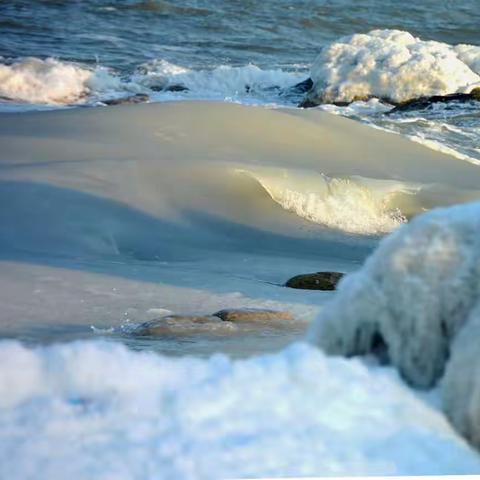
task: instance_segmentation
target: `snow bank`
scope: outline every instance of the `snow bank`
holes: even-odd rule
[[[106,69],[98,68],[94,70],[80,65],[61,61],[51,58],[43,60],[33,57],[29,57],[10,64],[0,64],[0,97],[23,102],[53,104],[69,104],[77,102],[92,92],[110,91],[120,88],[120,80],[108,73]]]
[[[198,479],[279,476],[431,474],[455,474],[480,473],[480,458],[454,432],[442,414],[417,397],[388,369],[369,369],[359,361],[325,357],[319,350],[297,343],[281,353],[236,362],[218,354],[207,360],[189,358],[174,359],[145,353],[135,353],[118,344],[85,342],[30,349],[13,342],[2,342],[0,346],[0,478],[33,478],[41,468],[43,477],[51,479],[74,478],[78,480],[95,478],[142,479],[167,478]]]
[[[387,345],[389,358],[407,380],[415,386],[431,387],[442,375],[449,355],[452,339],[466,321],[472,309],[480,303],[480,203],[449,208],[436,210],[418,217],[382,241],[378,249],[367,261],[362,269],[340,281],[338,294],[322,312],[314,324],[311,333],[311,339],[329,353],[345,355],[363,354],[382,346],[382,340]]]
[[[468,45],[453,46],[435,41],[423,41],[406,32],[397,30],[375,30],[365,34],[358,34],[344,37],[324,47],[311,68],[311,75],[314,85],[308,96],[309,100],[315,103],[350,102],[371,97],[377,97],[396,103],[423,96],[442,95],[457,92],[469,91],[480,84],[480,47]]]

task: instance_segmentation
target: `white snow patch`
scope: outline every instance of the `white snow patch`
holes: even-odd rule
[[[326,357],[314,347],[297,344],[280,353],[235,362],[220,354],[205,360],[190,358],[175,359],[144,353],[133,353],[118,343],[84,342],[28,349],[14,342],[2,342],[0,346],[0,443],[0,477],[5,478],[32,478],[41,468],[42,476],[49,479],[134,478],[167,478],[200,479],[272,476],[338,475],[451,474],[480,473],[480,458],[453,431],[443,415],[412,393],[391,370],[368,367],[360,362]]]

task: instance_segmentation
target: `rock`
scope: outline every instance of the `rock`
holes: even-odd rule
[[[189,88],[181,84],[171,84],[173,85],[168,85],[165,90],[171,92],[175,92],[188,91],[189,89]]]
[[[436,103],[464,102],[473,101],[480,101],[480,87],[478,87],[473,89],[470,93],[457,93],[446,95],[438,95],[427,97],[422,97],[406,101],[401,103],[387,113],[387,115],[397,113],[419,110],[425,109]]]
[[[212,314],[216,317],[228,322],[253,322],[258,321],[293,320],[293,316],[290,312],[250,308],[244,309],[224,309]]]
[[[335,290],[337,284],[344,274],[339,272],[318,272],[314,273],[297,275],[293,277],[286,282],[285,286],[290,288],[314,290]]]
[[[313,82],[311,78],[307,78],[307,79],[301,82],[300,82],[293,86],[286,89],[285,91],[288,95],[288,93],[293,94],[301,94],[306,93],[311,90],[313,86]]]
[[[118,105],[131,104],[144,103],[148,101],[149,101],[149,96],[146,94],[136,94],[131,96],[122,98],[111,99],[107,100],[102,100],[102,103],[109,106]]]
[[[470,93],[471,96],[473,100],[480,101],[480,87],[475,87],[477,88],[472,89]]]
[[[145,322],[140,325],[130,333],[135,335],[144,336],[152,336],[185,335],[202,333],[225,334],[236,330],[236,326],[230,322],[225,322],[216,316],[200,316],[178,315],[170,315]]]
[[[181,84],[174,84],[170,85],[151,85],[149,88],[153,91],[159,92],[161,91],[174,92],[178,92],[187,91],[190,89],[189,88]]]

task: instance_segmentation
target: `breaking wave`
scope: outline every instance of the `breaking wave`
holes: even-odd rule
[[[240,173],[246,174],[257,180],[273,199],[285,209],[294,213],[307,220],[350,233],[363,234],[378,234],[391,231],[407,220],[392,202],[395,195],[412,193],[420,187],[399,182],[376,180],[359,177],[331,178],[326,175],[310,171],[292,170],[268,168],[251,168],[247,170],[239,170]]]
[[[243,99],[247,102],[267,102],[277,98],[280,90],[290,86],[305,78],[305,74],[276,70],[264,70],[254,65],[235,67],[225,65],[212,69],[194,70],[159,59],[140,65],[131,75],[121,75],[113,70],[98,65],[94,67],[83,64],[62,61],[53,58],[41,59],[32,57],[7,61],[0,58],[0,99],[35,104],[44,104],[56,106],[82,104],[94,104],[101,101],[124,97],[138,93],[148,94],[152,100],[166,100],[182,98],[195,98],[228,100]]]

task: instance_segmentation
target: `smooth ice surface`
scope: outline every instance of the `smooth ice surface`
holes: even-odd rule
[[[417,145],[405,139],[317,110],[270,109],[222,103],[184,102],[28,113],[0,114],[0,251],[3,259],[0,271],[1,335],[18,335],[27,340],[71,325],[89,331],[91,325],[102,329],[117,328],[128,319],[137,323],[150,319],[149,309],[164,308],[176,314],[208,315],[222,308],[254,307],[290,310],[298,320],[310,321],[330,294],[293,291],[282,286],[292,275],[323,270],[347,272],[356,269],[378,241],[377,234],[396,227],[401,220],[435,206],[479,198],[480,174],[476,166]],[[237,354],[243,348],[239,341],[234,349]]]
[[[395,30],[374,30],[368,33],[346,36],[323,47],[311,69],[311,77],[314,82],[314,86],[310,96],[321,103],[348,102],[374,97],[399,102],[422,96],[443,95],[458,92],[468,92],[474,87],[480,85],[480,47],[469,45],[454,46],[439,42],[422,40],[405,31]]]
[[[189,358],[171,359],[146,353],[134,353],[119,345],[105,343],[81,342],[27,350],[16,342],[1,342],[0,347],[0,477],[5,478],[33,478],[40,470],[45,478],[105,479],[162,478],[204,479],[268,476],[336,475],[455,474],[480,473],[480,458],[453,431],[443,416],[404,385],[391,370],[365,366],[360,362],[326,357],[315,348],[297,344],[280,353],[235,362],[219,354],[205,360]]]

